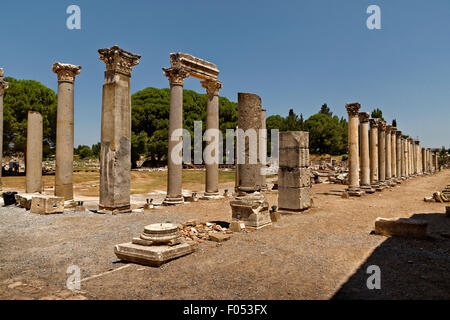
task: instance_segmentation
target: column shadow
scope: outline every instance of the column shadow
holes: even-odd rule
[[[434,300],[450,300],[450,219],[442,213],[431,213],[427,214],[415,214],[410,218],[428,220],[428,238],[424,240],[409,239],[396,237],[387,238],[381,245],[377,247],[371,255],[335,294],[332,300],[415,300],[419,299]],[[381,270],[381,290],[369,290],[367,286],[367,279],[372,275],[367,273],[367,268],[372,265],[378,265]]]

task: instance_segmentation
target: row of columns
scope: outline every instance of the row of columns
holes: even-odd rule
[[[349,157],[348,161],[349,167],[349,183],[348,194],[354,196],[361,196],[364,192],[372,193],[397,184],[406,179],[418,175],[432,173],[438,169],[438,158],[437,153],[420,147],[420,142],[413,139],[403,137],[402,132],[380,120],[375,118],[370,119],[370,114],[366,112],[359,112],[361,105],[357,103],[346,104],[349,120],[348,131]],[[358,130],[358,119],[359,121],[359,133]]]

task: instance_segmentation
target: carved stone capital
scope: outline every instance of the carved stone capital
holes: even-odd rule
[[[386,125],[386,129],[385,129],[387,134],[390,134],[392,131],[392,126],[390,125]]]
[[[136,54],[131,53],[124,50],[117,46],[112,47],[98,50],[99,54],[99,59],[106,63],[106,70],[109,71],[122,74],[130,77],[133,67],[139,64],[141,56]]]
[[[347,112],[350,117],[357,117],[358,115],[359,110],[361,106],[359,103],[349,103],[351,104],[346,104],[346,106]]]
[[[416,145],[420,145],[420,141],[415,141],[415,143]]]
[[[382,121],[379,121],[378,123],[378,127],[379,131],[385,131],[386,129],[386,122]]]
[[[3,68],[0,68],[0,79],[1,81],[4,76],[4,72]]]
[[[205,80],[201,82],[203,88],[205,88],[208,96],[217,96],[219,95],[219,91],[222,87],[222,83],[220,81],[214,80]]]
[[[172,85],[183,85],[184,83],[184,79],[188,77],[189,73],[187,69],[181,68],[176,67],[174,68],[163,68],[164,75],[169,78],[169,83]]]
[[[361,123],[364,123],[369,122],[370,116],[371,115],[367,112],[360,112],[359,115],[359,119]]]
[[[402,131],[396,131],[396,135],[400,137],[402,136]]]
[[[372,128],[378,128],[378,122],[381,120],[378,118],[373,118],[369,120],[370,126]]]
[[[52,67],[52,71],[57,74],[58,80],[59,81],[67,81],[72,82],[75,80],[75,76],[79,74],[82,68],[80,66],[69,64],[65,64],[57,62],[55,62]]]

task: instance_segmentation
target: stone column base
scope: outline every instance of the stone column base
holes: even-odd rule
[[[182,196],[180,197],[176,197],[172,198],[170,197],[166,197],[162,203],[162,205],[166,206],[175,205],[179,205],[184,203],[184,197]]]
[[[116,214],[129,213],[132,211],[130,205],[128,205],[120,207],[107,207],[99,205],[99,209],[97,212],[97,213],[102,214]]]
[[[269,212],[269,205],[264,196],[260,192],[256,192],[251,194],[241,193],[233,200],[230,203],[232,210],[232,221],[240,221],[244,223],[247,228],[259,229],[268,226],[272,224]]]
[[[358,197],[359,197],[365,194],[366,193],[359,188],[349,188],[345,190],[348,194],[349,196]]]
[[[205,192],[203,196],[198,199],[203,200],[209,200],[222,199],[225,198],[218,193],[220,192],[215,192],[211,193],[209,192]]]
[[[369,186],[361,186],[361,190],[368,194],[372,194],[376,192],[376,191],[373,187]]]

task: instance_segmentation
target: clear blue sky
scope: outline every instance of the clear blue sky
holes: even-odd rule
[[[2,36],[0,40],[0,67],[5,68],[5,75],[21,79],[35,79],[56,91],[57,85],[56,75],[51,72],[51,65],[56,61],[81,65],[83,69],[76,81],[75,96],[75,145],[97,143],[100,138],[101,96],[105,64],[98,59],[97,49],[117,44],[126,50],[142,55],[141,63],[134,68],[132,79],[132,93],[150,86],[161,88],[169,86],[160,68],[169,66],[169,52],[186,52],[213,62],[218,66],[223,84],[222,95],[236,102],[238,92],[251,92],[260,95],[269,115],[276,114],[286,115],[290,107],[307,117],[317,112],[323,103],[327,103],[334,113],[346,117],[345,102],[361,102],[363,112],[379,107],[389,122],[396,117],[400,131],[419,139],[427,147],[450,146],[450,0],[413,0],[380,1],[350,0],[245,1],[183,0],[161,1],[157,0],[33,1],[3,1],[0,5]],[[81,7],[81,30],[67,30],[66,25],[66,9],[71,3]],[[366,9],[371,3],[381,7],[382,30],[368,30]],[[197,79],[187,79],[184,88],[204,92]]]

